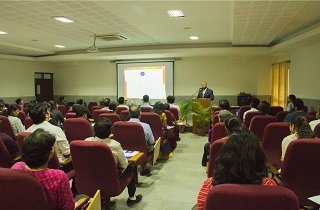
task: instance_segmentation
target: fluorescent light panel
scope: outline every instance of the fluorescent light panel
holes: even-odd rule
[[[65,48],[67,46],[59,45],[54,45],[54,47],[61,48]]]
[[[65,17],[53,17],[54,19],[65,23],[73,23],[74,21]]]
[[[7,32],[1,31],[0,30],[0,35],[9,34]]]
[[[185,17],[181,10],[171,10],[167,11],[170,16],[176,18],[180,18],[178,17],[182,18],[180,17]]]
[[[199,37],[197,36],[190,36],[189,38],[192,40],[199,40]]]

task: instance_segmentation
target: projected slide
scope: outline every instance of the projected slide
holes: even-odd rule
[[[135,66],[133,67],[128,67],[124,68],[124,97],[129,99],[129,98],[133,99],[142,97],[141,93],[149,95],[150,98],[159,99],[166,99],[166,70],[165,66]]]

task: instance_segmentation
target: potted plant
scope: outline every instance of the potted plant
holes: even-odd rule
[[[185,129],[185,127],[187,124],[187,116],[191,113],[192,109],[192,103],[191,99],[187,100],[186,99],[185,103],[181,104],[177,104],[180,108],[180,116],[179,116],[180,118],[178,122],[179,130],[180,133],[183,133]]]
[[[211,113],[211,107],[204,108],[199,102],[192,102],[193,110],[193,115],[195,116],[197,123],[198,127],[197,128],[198,135],[200,135],[204,136],[206,132],[209,128],[209,125],[211,118],[210,119]]]

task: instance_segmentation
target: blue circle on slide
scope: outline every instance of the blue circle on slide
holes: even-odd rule
[[[142,72],[140,73],[142,77],[143,76],[145,75],[145,72]]]

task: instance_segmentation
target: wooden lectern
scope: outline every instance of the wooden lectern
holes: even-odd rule
[[[211,107],[211,100],[206,98],[203,98],[199,99],[193,99],[192,102],[199,102],[204,108]],[[193,124],[193,133],[196,134],[197,134],[197,132],[198,124],[196,119],[195,116],[192,116]],[[209,121],[208,128],[210,128],[210,123]],[[211,113],[210,114],[211,116]]]

